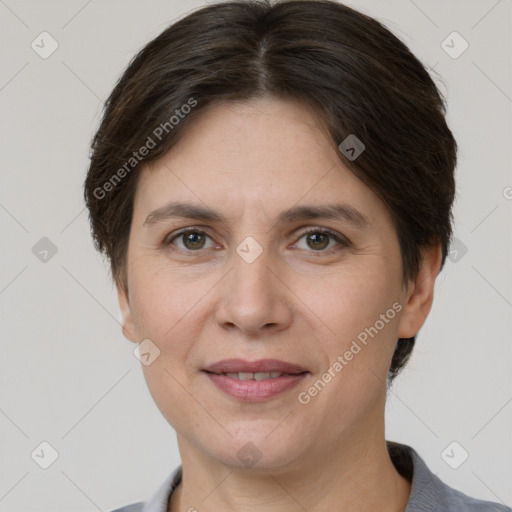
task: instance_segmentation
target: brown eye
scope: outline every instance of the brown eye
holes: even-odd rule
[[[310,233],[306,235],[306,242],[308,246],[312,249],[317,250],[321,250],[326,248],[329,244],[329,235],[322,233]]]
[[[205,238],[204,234],[196,232],[189,232],[181,235],[184,244],[186,248],[191,250],[203,248],[205,242]]]
[[[212,248],[214,244],[210,237],[205,233],[199,230],[188,230],[177,234],[168,241],[166,245],[174,245],[184,251],[196,251],[207,248]],[[210,246],[206,245],[208,241],[210,241]]]
[[[310,252],[329,252],[333,250],[345,248],[351,245],[350,241],[343,236],[325,228],[321,229],[317,228],[302,233],[300,238],[296,245],[298,248],[303,249],[310,250]],[[304,238],[305,244],[301,243]]]

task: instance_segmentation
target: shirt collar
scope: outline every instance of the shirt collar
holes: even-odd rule
[[[438,512],[440,504],[444,502],[444,494],[447,487],[428,467],[424,461],[416,451],[410,446],[389,441],[386,441],[391,460],[398,472],[412,483],[410,495],[405,512]]]

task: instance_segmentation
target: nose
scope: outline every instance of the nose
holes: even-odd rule
[[[279,271],[277,263],[272,261],[267,249],[255,260],[249,263],[236,253],[232,256],[233,266],[231,270],[223,281],[215,314],[216,320],[223,329],[238,332],[248,336],[259,336],[268,335],[288,328],[292,321],[291,292],[281,274],[278,278]]]

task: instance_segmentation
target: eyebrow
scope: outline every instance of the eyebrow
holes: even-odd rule
[[[277,223],[291,223],[296,221],[322,218],[336,220],[343,220],[361,229],[367,228],[370,224],[369,218],[361,212],[347,204],[339,203],[332,204],[295,206],[278,214]],[[148,229],[157,224],[176,218],[188,218],[201,221],[216,222],[227,224],[227,218],[220,213],[206,206],[173,201],[151,212],[144,221],[142,227]]]

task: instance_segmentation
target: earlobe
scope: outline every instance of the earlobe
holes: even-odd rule
[[[422,259],[419,272],[415,280],[410,283],[403,312],[399,322],[398,333],[398,338],[410,338],[415,336],[424,323],[431,309],[434,293],[434,284],[440,268],[442,256],[441,245],[430,246],[422,250]]]
[[[128,296],[128,292],[123,289],[120,285],[117,285],[117,290],[118,298],[122,319],[122,330],[123,334],[128,340],[138,344],[137,338],[135,334],[135,328],[134,324],[133,317],[130,306]]]

